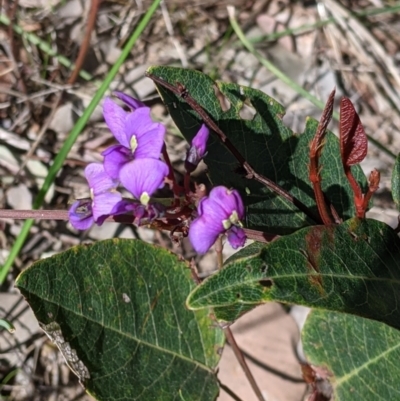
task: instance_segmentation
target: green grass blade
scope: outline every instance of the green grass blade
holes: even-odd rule
[[[74,64],[67,58],[63,56],[58,54],[51,46],[36,35],[32,33],[24,31],[23,28],[16,24],[13,24],[12,27],[14,31],[32,44],[36,46],[49,56],[55,57],[60,64],[72,70],[74,68]],[[80,70],[79,74],[81,78],[89,81],[93,79],[92,75],[86,71]],[[5,14],[0,14],[0,23],[9,26],[10,22],[9,18]]]
[[[48,190],[62,166],[68,154],[74,143],[89,119],[94,110],[104,95],[110,84],[117,74],[119,69],[129,54],[135,43],[149,22],[152,16],[160,4],[161,0],[154,0],[150,7],[126,44],[120,56],[108,74],[83,114],[77,122],[66,140],[58,155],[56,156],[42,187],[37,196],[33,204],[33,209],[38,209],[42,204]],[[2,284],[17,255],[21,249],[32,226],[34,221],[32,218],[25,221],[21,231],[15,242],[5,263],[0,271],[0,285]]]
[[[310,31],[320,28],[336,21],[335,17],[331,17],[324,20],[318,21],[314,23],[310,24],[304,24],[300,26],[286,29],[281,31],[269,34],[265,34],[252,38],[248,38],[249,42],[255,44],[261,42],[269,41],[273,41],[289,35],[303,34]],[[395,13],[400,11],[400,5],[394,5],[394,6],[379,8],[371,8],[352,13],[350,14],[356,18],[359,18],[384,14],[391,13]]]
[[[230,22],[232,27],[240,41],[247,50],[257,58],[259,62],[271,72],[279,79],[286,84],[300,95],[311,102],[314,105],[322,110],[324,109],[325,103],[314,96],[295,82],[280,70],[272,63],[261,55],[249,41],[239,26],[234,15],[234,7],[228,9]],[[395,160],[396,155],[372,137],[368,135],[368,140],[381,150]],[[333,114],[333,118],[338,121],[339,119],[339,113],[335,112]]]
[[[12,324],[12,323],[7,320],[3,319],[0,319],[0,327],[2,327],[9,331],[10,333],[14,333],[15,332],[15,328]]]

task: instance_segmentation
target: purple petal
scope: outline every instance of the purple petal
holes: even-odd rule
[[[219,229],[221,234],[225,230],[223,225],[223,221],[229,218],[230,214],[228,214],[224,208],[211,197],[205,197],[201,199],[198,205],[198,216],[200,216],[207,220],[209,224],[215,226],[215,230]]]
[[[137,144],[136,149],[132,149],[135,158],[152,158],[157,159],[159,158],[164,141],[165,131],[165,126],[162,124],[153,122],[150,113],[150,108],[147,107],[138,109],[129,115],[126,120],[125,131],[127,139],[130,143],[132,137],[135,136]]]
[[[114,180],[119,180],[119,174],[121,169],[124,165],[132,160],[132,155],[130,150],[121,145],[113,145],[101,153],[105,157],[103,162],[105,171],[110,178]]]
[[[137,208],[141,206],[137,201],[129,199],[123,199],[115,205],[112,210],[110,214],[113,215],[126,214],[124,213],[134,212],[134,214],[137,209]]]
[[[196,252],[203,254],[207,252],[215,242],[217,240],[218,236],[223,230],[218,229],[215,225],[210,225],[209,220],[199,217],[192,222],[189,228],[189,232],[188,236],[191,243]]]
[[[195,170],[197,166],[201,160],[205,155],[206,151],[206,147],[209,135],[209,130],[205,124],[202,124],[200,129],[193,139],[190,147],[187,153],[185,163],[185,168],[189,173]]]
[[[241,228],[236,226],[232,226],[227,232],[227,237],[228,241],[234,250],[236,248],[244,246],[246,239],[246,235],[243,229]]]
[[[145,206],[139,203],[137,208],[133,212],[134,218],[135,216],[134,223],[139,226],[142,225],[146,225],[150,223],[156,219],[164,216],[166,208],[164,205],[155,202],[149,204]]]
[[[108,97],[104,100],[103,107],[103,115],[107,125],[114,136],[121,145],[129,148],[129,143],[126,137],[125,132],[125,125],[126,119],[129,113],[124,110],[112,100]]]
[[[229,218],[233,211],[237,212],[239,219],[242,219],[244,216],[244,206],[241,198],[237,190],[230,190],[223,186],[217,186],[212,189],[209,195],[209,197],[214,204],[222,208],[225,212],[226,217],[224,218]]]
[[[91,204],[91,200],[86,200],[84,201],[80,200],[76,200],[71,206],[68,212],[69,216],[69,220],[72,226],[76,229],[81,230],[85,230],[90,228],[94,223],[94,221]]]
[[[120,193],[116,192],[107,192],[96,195],[94,198],[92,205],[93,215],[94,219],[97,224],[101,224],[99,219],[103,218],[102,221],[107,217],[111,215],[113,211],[117,204],[121,201],[122,197]]]
[[[122,92],[116,91],[112,93],[114,94],[113,95],[120,99],[122,101],[133,111],[136,109],[144,107],[148,107],[145,104],[138,100]]]
[[[105,171],[103,164],[99,163],[90,163],[85,169],[85,176],[88,182],[93,196],[115,189],[117,185],[115,181],[111,179]]]
[[[164,185],[164,179],[168,174],[169,170],[167,165],[162,161],[154,159],[135,159],[135,160],[123,166],[120,172],[120,180],[122,184],[127,190],[131,192],[136,199],[140,200],[143,193],[146,193],[150,197],[156,190]]]
[[[203,157],[206,151],[206,147],[209,136],[209,131],[208,127],[204,124],[202,124],[201,128],[195,136],[192,141],[191,146],[196,148],[201,158]]]

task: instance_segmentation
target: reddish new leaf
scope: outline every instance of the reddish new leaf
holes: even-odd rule
[[[367,146],[368,144],[367,137],[359,117],[350,99],[343,97],[340,104],[340,144],[342,161],[344,166],[347,167],[360,163],[365,157],[367,153]]]
[[[329,214],[322,190],[321,185],[321,179],[320,172],[322,167],[320,166],[319,161],[324,144],[325,137],[327,132],[327,128],[332,117],[335,92],[335,88],[331,93],[325,106],[314,137],[310,144],[310,149],[309,156],[310,160],[309,167],[309,178],[313,186],[316,201],[319,213],[322,220],[325,225],[332,224],[332,220]]]

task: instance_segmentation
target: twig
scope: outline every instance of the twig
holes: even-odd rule
[[[70,60],[63,56],[58,54],[49,45],[36,35],[30,32],[25,32],[19,25],[15,24],[11,24],[9,18],[5,15],[0,13],[0,23],[1,23],[7,26],[12,26],[13,30],[18,34],[24,37],[28,41],[32,44],[36,46],[48,55],[56,58],[60,64],[70,69],[74,68],[74,66]],[[86,71],[80,70],[79,76],[84,79],[88,81],[92,80],[93,76]]]
[[[226,392],[229,396],[236,401],[243,401],[240,397],[235,394],[231,389],[224,384],[220,382],[219,383],[219,387]]]
[[[45,122],[42,126],[35,141],[30,148],[26,155],[18,171],[15,176],[14,183],[18,179],[21,173],[32,156],[43,137],[55,115],[57,111],[62,98],[63,92],[61,91],[57,96],[55,101],[52,107],[52,110],[50,114],[47,118]]]
[[[228,326],[223,330],[227,340],[231,346],[233,351],[247,378],[259,401],[265,401],[260,389],[257,384],[247,364],[242,352],[238,346],[231,330]]]
[[[7,218],[19,220],[34,219],[38,219],[43,220],[41,219],[52,220],[64,220],[64,221],[69,219],[67,210],[26,210],[4,209],[0,209],[0,219],[4,219]]]
[[[244,356],[241,350],[238,346],[230,327],[223,328],[226,339],[231,346],[234,352],[235,356],[242,368],[247,378],[257,397],[260,401],[264,401],[264,399],[260,389],[251,372],[247,364]],[[223,247],[221,234],[217,239],[215,246],[217,257],[217,261],[218,269],[222,269],[223,265],[223,257],[222,253]]]
[[[97,17],[98,7],[99,9],[100,0],[91,0],[91,7],[87,23],[87,27],[84,38],[79,51],[78,57],[77,57],[74,69],[68,81],[68,84],[74,84],[79,75],[79,73],[84,61],[90,44],[91,34],[95,25]]]
[[[176,49],[182,65],[184,68],[188,68],[189,64],[186,56],[181,44],[180,43],[175,37],[173,27],[165,1],[162,1],[160,6],[166,27],[168,33]]]

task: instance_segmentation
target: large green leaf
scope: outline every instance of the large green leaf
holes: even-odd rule
[[[207,112],[256,171],[279,184],[316,213],[317,209],[314,198],[313,190],[308,178],[308,165],[309,143],[316,130],[317,122],[309,118],[304,134],[298,136],[284,125],[281,119],[285,112],[282,106],[273,99],[260,91],[235,84],[221,82],[215,83],[207,76],[197,71],[168,67],[150,67],[148,72],[173,85],[179,82],[187,88],[189,93]],[[241,191],[247,207],[246,226],[250,228],[265,230],[272,233],[289,233],[301,227],[316,223],[307,217],[289,202],[273,193],[254,180],[245,179],[238,169],[238,162],[219,140],[216,136],[212,136],[207,147],[208,153],[205,158],[213,184],[236,188]],[[339,213],[345,219],[354,216],[353,195],[342,168],[338,141],[333,133],[328,133],[322,159],[322,188]],[[197,132],[202,122],[197,113],[192,110],[185,100],[158,84],[157,87],[174,121],[189,142]],[[364,187],[367,180],[359,167],[355,167],[352,171]],[[223,112],[217,93],[229,100],[230,106],[229,110]],[[244,107],[251,107],[256,112],[252,119],[242,118]]]
[[[19,276],[16,284],[29,303],[42,327],[52,339],[57,342],[70,366],[78,375],[88,391],[99,400],[194,400],[210,401],[216,398],[218,390],[214,369],[219,359],[220,349],[223,345],[223,336],[220,330],[211,328],[212,324],[207,311],[195,312],[185,309],[185,297],[194,286],[189,267],[168,251],[138,241],[114,239],[100,242],[89,246],[79,246],[50,258],[37,262]]]
[[[217,307],[216,314],[219,319],[229,321],[235,320],[244,310],[261,303],[273,300],[288,303],[306,305],[315,308],[321,308],[350,313],[384,322],[396,328],[400,328],[400,253],[400,240],[394,230],[384,223],[373,220],[355,218],[336,226],[316,226],[302,229],[291,235],[280,238],[267,245],[255,256],[245,257],[235,256],[235,260],[213,276],[207,279],[189,295],[187,303],[190,308]]]
[[[327,368],[333,375],[329,379],[333,387],[333,397],[335,401],[348,401],[361,400],[366,401],[389,400],[395,401],[400,399],[400,332],[384,324],[354,316],[325,311],[311,311],[302,333],[302,337],[305,354],[311,364]]]

